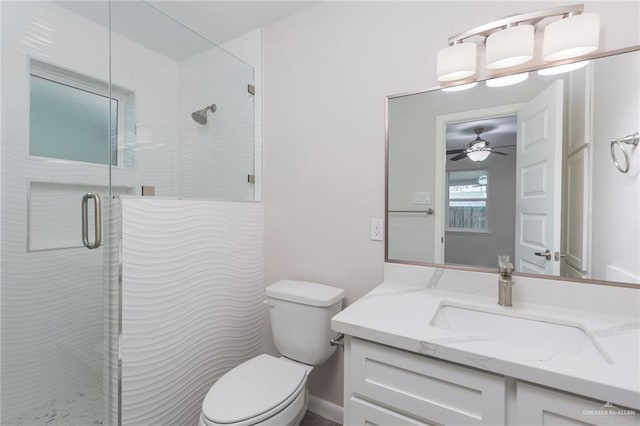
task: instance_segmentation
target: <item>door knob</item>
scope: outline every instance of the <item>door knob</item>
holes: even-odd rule
[[[534,254],[537,256],[545,257],[546,260],[551,260],[552,256],[552,254],[550,250],[548,249],[544,252],[535,252]]]

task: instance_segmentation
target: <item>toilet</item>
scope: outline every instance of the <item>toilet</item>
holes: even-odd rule
[[[330,319],[341,310],[345,290],[325,285],[309,282],[285,280],[266,287],[266,303],[269,314],[275,346],[282,356],[278,358],[267,354],[257,356],[235,367],[220,378],[209,390],[203,402],[199,426],[298,425],[306,412],[308,401],[307,379],[314,366],[323,364],[336,350],[329,342],[334,335],[330,329]]]

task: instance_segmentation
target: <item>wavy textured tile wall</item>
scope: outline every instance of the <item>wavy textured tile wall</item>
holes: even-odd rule
[[[122,199],[122,274],[123,278],[122,393],[122,417],[124,425],[151,424],[159,425],[196,424],[202,400],[210,387],[219,377],[231,368],[263,351],[263,205],[258,203],[242,203],[149,199]]]

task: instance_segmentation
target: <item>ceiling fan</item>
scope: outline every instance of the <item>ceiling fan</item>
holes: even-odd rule
[[[447,150],[446,155],[458,154],[449,159],[452,161],[457,161],[466,157],[473,161],[479,162],[484,160],[488,157],[490,153],[501,155],[509,155],[506,153],[495,151],[495,148],[499,148],[515,146],[516,145],[506,145],[498,147],[490,147],[490,142],[484,139],[480,136],[484,129],[483,127],[478,127],[473,129],[474,133],[476,133],[476,138],[470,142],[466,148],[460,149]]]

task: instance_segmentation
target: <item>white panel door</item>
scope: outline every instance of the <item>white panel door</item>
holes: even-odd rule
[[[515,268],[519,272],[559,275],[560,271],[559,262],[555,261],[551,255],[550,259],[534,253],[539,253],[560,251],[561,189],[562,127],[563,119],[563,81],[556,81],[520,109],[517,116],[518,125],[516,171],[517,169]]]
[[[587,276],[588,215],[589,191],[588,192],[589,147],[584,147],[567,158],[566,177],[567,181],[566,210],[567,219],[566,224],[566,237],[565,244],[566,256],[565,261],[567,266],[577,271],[583,276]]]

